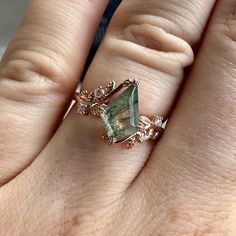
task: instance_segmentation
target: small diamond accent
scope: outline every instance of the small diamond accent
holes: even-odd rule
[[[145,133],[141,132],[136,133],[138,134],[138,138],[140,142],[143,142],[148,139],[148,137]]]
[[[77,113],[82,114],[80,115],[84,115],[85,111],[86,113],[87,106],[83,104],[79,104],[78,106]]]
[[[104,95],[104,90],[102,88],[98,88],[94,90],[94,97],[100,99],[98,98],[102,98]]]
[[[154,123],[156,126],[161,127],[162,126],[163,118],[161,117],[157,117],[156,119],[155,117]]]
[[[114,138],[108,138],[109,143],[112,144],[114,144],[118,141]]]

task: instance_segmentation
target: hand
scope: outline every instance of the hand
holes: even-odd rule
[[[95,32],[106,5],[106,0],[60,0],[31,0],[23,22],[1,61],[0,72],[0,235],[8,236],[25,235],[109,235],[138,235],[142,236],[155,235],[236,235],[236,108],[236,0],[219,0],[210,19],[210,14],[215,4],[215,0],[124,0],[114,16],[101,46],[85,77],[83,88],[90,90],[113,80],[119,83],[126,79],[135,78],[140,81],[139,109],[141,114],[148,115],[156,114],[169,117],[168,126],[161,139],[156,145],[147,142],[127,150],[118,145],[108,146],[100,137],[103,131],[103,126],[99,118],[78,116],[73,108],[64,121],[63,118],[78,83]],[[193,66],[186,72],[185,68],[194,62]]]

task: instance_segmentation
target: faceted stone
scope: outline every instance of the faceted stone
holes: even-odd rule
[[[108,138],[113,138],[116,142],[120,142],[135,134],[138,130],[139,119],[138,110],[138,86],[134,84],[131,84],[117,97],[110,103],[105,107],[105,112],[101,113],[101,117],[104,123],[107,133]]]
[[[85,112],[87,107],[85,106],[87,105],[81,104],[80,103],[77,109],[77,113],[81,115],[83,115]]]
[[[96,88],[98,89],[95,89],[94,93],[94,97],[96,98],[100,98],[104,96],[104,90],[100,88]]]
[[[137,135],[138,133],[138,138],[140,142],[143,142],[149,138],[148,135],[147,135],[143,132],[138,132]]]
[[[162,125],[163,119],[164,118],[158,117],[154,120],[154,124],[159,127],[163,126]]]

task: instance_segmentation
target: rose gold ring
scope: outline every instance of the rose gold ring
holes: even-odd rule
[[[118,86],[116,86],[114,81],[112,81],[105,87],[99,87],[90,92],[84,90],[79,93],[75,93],[75,98],[77,105],[77,113],[81,115],[93,115],[101,118],[104,124],[106,130],[106,134],[102,136],[109,144],[124,143],[126,144],[127,148],[132,148],[136,142],[142,143],[147,140],[157,140],[164,130],[167,122],[167,120],[160,116],[147,117],[145,116],[139,116],[138,107],[138,81],[134,79],[135,80],[126,80]]]

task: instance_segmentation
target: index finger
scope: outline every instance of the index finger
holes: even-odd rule
[[[106,4],[107,0],[83,0],[79,1],[71,0],[50,0],[46,1],[36,0],[31,0],[22,23],[1,62],[0,67],[0,177],[0,185],[13,177],[29,164],[36,155],[40,152],[42,148],[49,140],[63,115],[72,93],[76,87],[81,72],[96,29]]]

